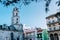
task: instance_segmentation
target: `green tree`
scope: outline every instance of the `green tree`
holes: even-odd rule
[[[45,0],[46,2],[45,7],[45,11],[48,12],[49,10],[49,6],[52,0]],[[58,0],[58,2],[57,0],[55,4],[59,7],[60,5],[60,0]],[[54,1],[55,1],[56,0],[54,0]]]
[[[39,0],[0,0],[0,3],[2,3],[3,5],[8,6],[10,5],[13,4],[14,6],[15,4],[19,4],[20,6],[24,4],[24,5],[27,5],[30,4],[31,2],[36,2],[37,3]],[[41,1],[41,0],[40,1]]]
[[[28,5],[33,2],[39,3],[38,2],[42,0],[0,0],[0,3],[4,5],[4,6],[8,6],[12,4],[12,5],[19,4],[20,6],[24,5]],[[45,5],[45,11],[48,12],[49,10],[49,6],[52,0],[43,0],[46,2]],[[58,8],[60,5],[60,0],[59,0],[54,4],[57,4]]]
[[[42,36],[43,40],[48,40],[49,36],[48,38],[48,34],[47,30],[44,29],[42,33]]]

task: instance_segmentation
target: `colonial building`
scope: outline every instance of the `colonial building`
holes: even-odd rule
[[[25,29],[24,32],[25,36],[25,40],[42,40],[42,29],[40,28],[37,28],[33,29]]]
[[[51,15],[47,17],[46,18],[47,24],[49,35],[49,39],[52,40],[60,40],[60,12],[58,12],[56,13]]]
[[[0,40],[23,40],[23,26],[24,25],[20,24],[20,18],[19,20],[20,16],[19,18],[19,12],[18,14],[19,11],[17,7],[16,6],[13,10],[13,14],[12,12],[13,16],[12,14],[11,25],[9,26],[5,25],[7,24],[0,25]]]
[[[37,40],[43,40],[42,35],[42,33],[43,29],[39,28],[35,29],[37,30]]]
[[[25,36],[25,40],[35,40],[35,32],[32,28],[32,30],[28,29],[25,29],[24,32]]]

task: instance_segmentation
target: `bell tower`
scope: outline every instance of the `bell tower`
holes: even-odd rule
[[[19,11],[17,7],[15,7],[14,9],[13,7],[13,11],[12,20],[12,25],[17,29],[19,29],[20,25],[20,22]]]

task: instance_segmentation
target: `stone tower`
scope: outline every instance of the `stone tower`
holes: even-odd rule
[[[18,11],[19,13],[19,11],[17,7],[16,6],[13,10],[12,22],[12,25],[18,30],[20,27],[20,19]]]

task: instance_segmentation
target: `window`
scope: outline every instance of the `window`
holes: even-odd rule
[[[17,7],[16,10],[18,10]]]
[[[55,30],[56,30],[55,26],[54,29]]]
[[[18,16],[18,13],[16,13],[16,16]]]
[[[47,19],[50,20],[50,18]]]
[[[51,25],[47,25],[50,27],[51,27]]]
[[[16,25],[18,22],[18,17],[16,20]]]
[[[32,40],[31,38],[30,40]]]
[[[17,40],[19,40],[19,37],[17,37]]]
[[[28,37],[30,35],[28,32]]]
[[[0,25],[0,29],[2,29],[2,25]]]
[[[60,30],[60,25],[59,28]]]
[[[50,31],[53,29],[49,28]]]
[[[11,40],[14,40],[13,35],[13,33],[11,33]]]
[[[10,30],[10,27],[8,27],[8,30]]]
[[[59,24],[60,26],[60,23]]]
[[[55,26],[55,24],[52,25]]]
[[[18,21],[18,18],[17,19]]]
[[[50,21],[47,23],[52,23]]]
[[[42,33],[38,34],[37,33],[37,38],[42,38]]]
[[[60,18],[57,19],[60,21]]]
[[[39,36],[40,38],[40,35]]]
[[[51,22],[54,23],[54,20]]]
[[[19,21],[16,21],[16,25],[18,22]]]
[[[34,35],[34,33],[31,33],[31,35]]]

